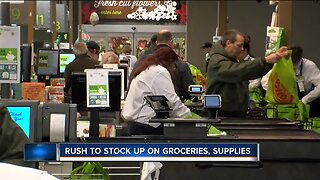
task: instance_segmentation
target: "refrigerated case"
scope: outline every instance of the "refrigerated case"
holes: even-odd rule
[[[136,26],[136,30],[132,31],[132,26],[128,25],[98,25],[94,27],[90,25],[85,25],[84,27],[86,31],[89,35],[91,40],[98,42],[102,48],[102,50],[107,50],[105,51],[112,50],[118,52],[116,53],[121,53],[121,50],[124,45],[130,45],[133,51],[132,53],[138,58],[147,48],[147,44],[152,36],[152,35],[157,33],[161,29],[168,29],[172,32],[173,36],[174,49],[179,56],[183,59],[185,59],[186,51],[186,41],[185,36],[186,38],[185,26],[159,26],[161,25],[148,26],[144,25]]]

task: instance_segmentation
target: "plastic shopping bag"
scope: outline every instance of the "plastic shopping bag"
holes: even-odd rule
[[[272,71],[269,78],[268,84],[268,88],[266,94],[266,99],[268,103],[273,104],[295,104],[299,101],[297,88],[296,83],[296,79],[292,61],[291,58],[291,51],[289,51],[289,58],[287,59],[283,57],[280,61],[273,66]]]
[[[200,69],[193,65],[189,63],[188,63],[190,70],[192,74],[193,80],[196,85],[202,85],[205,89],[206,85],[206,81],[207,81],[204,75],[202,74]]]

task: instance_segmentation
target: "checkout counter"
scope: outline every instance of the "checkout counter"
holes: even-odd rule
[[[183,138],[167,139],[162,141],[177,143],[260,143],[260,162],[168,162],[164,162],[161,171],[160,179],[227,179],[266,179],[320,179],[317,170],[320,165],[320,134],[310,130],[304,130],[302,122],[291,121],[284,119],[270,119],[262,117],[254,117],[242,119],[238,118],[224,118],[218,117],[220,121],[212,124],[220,130],[227,132],[227,136],[222,136],[198,138]],[[206,108],[206,98],[204,102]]]
[[[156,102],[162,99],[157,98],[149,98],[149,104],[155,108],[158,116],[150,121],[163,123],[164,129],[164,135],[132,136],[120,136],[107,138],[91,137],[86,138],[85,142],[90,143],[197,143],[260,143],[260,161],[256,162],[161,162],[163,166],[160,171],[160,179],[168,180],[203,179],[201,180],[222,179],[260,179],[264,180],[277,179],[319,179],[318,170],[320,166],[320,135],[310,130],[304,130],[302,123],[283,119],[251,118],[242,119],[236,118],[225,118],[217,117],[214,119],[174,119],[169,117],[167,113],[170,111],[170,105],[165,102]],[[101,162],[103,166],[107,169],[112,180],[139,180],[141,172],[142,162]],[[204,103],[204,108],[219,108],[221,105],[219,96],[208,96]],[[222,131],[226,131],[227,135],[207,136],[207,129],[210,124]],[[73,162],[72,169],[81,164],[81,162]],[[51,173],[49,164],[44,164],[47,170]],[[45,113],[39,110],[46,118],[48,113]],[[83,139],[77,139],[77,142],[84,142]],[[56,111],[54,107],[50,107],[50,109]],[[44,123],[41,127],[48,126]],[[73,110],[71,114],[75,115]],[[206,111],[201,107],[204,112]]]
[[[238,134],[230,135],[219,137],[195,138],[172,138],[161,136],[153,136],[119,137],[104,139],[87,139],[87,142],[92,142],[129,143],[238,143],[260,143],[260,162],[161,162],[163,166],[160,171],[160,179],[172,179],[176,180],[195,179],[209,180],[214,179],[257,179],[257,177],[264,180],[277,179],[318,179],[318,169],[320,166],[320,135],[311,131],[297,130],[251,130]],[[139,162],[121,162],[121,167],[127,167],[126,173],[139,173],[133,169],[139,167]],[[139,179],[139,176],[122,176],[120,179],[128,180]],[[103,162],[103,166],[116,166],[120,164],[119,162]],[[114,179],[119,179],[115,177],[110,176]],[[111,173],[115,171],[112,169]]]
[[[167,118],[162,106],[167,106],[163,103],[150,102],[154,107],[158,106],[160,118],[155,118],[149,121],[163,123],[164,129],[164,135],[158,135],[140,136],[105,138],[87,138],[87,142],[134,143],[260,143],[260,161],[256,162],[161,162],[163,166],[160,171],[160,179],[176,179],[174,180],[197,179],[207,180],[216,179],[260,179],[264,180],[277,179],[319,179],[318,170],[320,166],[320,134],[310,130],[304,130],[303,123],[281,119],[253,118],[240,119],[238,118],[225,118],[188,120],[184,119]],[[227,135],[217,136],[206,136],[207,128],[210,124],[227,133]],[[128,167],[127,172],[137,173],[137,168],[142,164],[137,162],[121,162],[121,167]],[[139,179],[139,176],[124,176],[119,179]],[[103,162],[103,166],[111,166],[120,162]],[[217,103],[209,104],[209,106],[216,107]],[[205,108],[208,104],[205,101]],[[159,97],[153,99],[159,100]]]

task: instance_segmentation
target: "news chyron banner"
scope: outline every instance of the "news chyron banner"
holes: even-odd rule
[[[25,160],[28,161],[259,161],[259,144],[253,143],[232,144],[228,143],[227,144],[213,143],[197,144],[163,143],[139,143],[95,144],[86,143],[84,144],[75,144],[68,143],[64,144],[25,144]]]

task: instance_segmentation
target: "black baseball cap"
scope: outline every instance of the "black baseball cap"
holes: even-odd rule
[[[208,42],[206,42],[200,47],[203,49],[207,48],[211,48],[212,47],[212,43]]]

